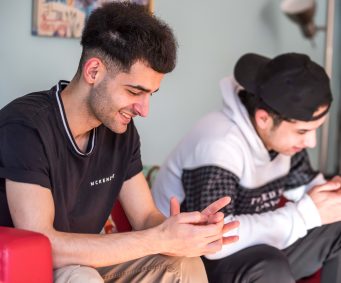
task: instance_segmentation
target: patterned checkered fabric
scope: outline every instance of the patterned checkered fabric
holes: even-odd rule
[[[186,211],[201,211],[211,203],[216,200],[224,196],[230,196],[232,200],[230,204],[221,211],[225,214],[229,214],[233,213],[237,194],[237,190],[239,179],[235,174],[216,166],[204,166],[206,167],[201,167],[191,170],[183,170],[182,178],[182,182],[186,196],[181,206],[181,210]]]
[[[239,178],[231,172],[222,168],[215,166],[205,166],[189,170],[187,169],[183,170],[182,181],[186,196],[181,208],[184,211],[194,211],[203,209],[214,201],[224,196],[229,196],[233,199],[230,204],[221,211],[226,215],[231,214],[235,215],[259,213],[270,211],[276,209],[284,190],[289,190],[308,183],[318,174],[311,167],[306,151],[302,151],[294,156],[291,161],[291,168],[289,174],[281,178],[276,179],[258,188],[246,188],[239,185]]]
[[[310,163],[308,153],[304,150],[293,156],[291,160],[291,167],[288,177],[287,175],[286,186],[286,190],[292,189],[302,185],[304,184],[308,184],[319,172],[313,170]]]

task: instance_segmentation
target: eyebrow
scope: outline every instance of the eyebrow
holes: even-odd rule
[[[302,131],[309,132],[315,130],[317,130],[320,126],[319,127],[310,129],[304,128],[298,128],[297,131]]]
[[[126,84],[128,85],[124,85],[144,92],[152,92],[151,90],[139,85],[134,85]],[[157,92],[159,89],[155,89],[157,90],[153,91],[153,93]]]

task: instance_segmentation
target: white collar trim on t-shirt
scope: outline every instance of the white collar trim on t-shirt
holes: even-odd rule
[[[57,102],[58,104],[59,110],[62,120],[64,128],[71,143],[75,151],[79,154],[83,156],[87,156],[87,155],[91,154],[94,148],[95,144],[96,128],[92,130],[92,132],[90,136],[91,147],[88,152],[85,153],[80,150],[76,144],[72,135],[69,129],[66,117],[64,112],[62,103],[60,95],[61,86],[63,85],[67,85],[68,84],[66,81],[62,81],[57,84],[57,88],[55,93]]]

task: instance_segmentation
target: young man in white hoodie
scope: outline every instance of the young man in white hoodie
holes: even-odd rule
[[[231,204],[223,209],[225,220],[235,219],[240,222],[239,235],[239,242],[234,245],[225,246],[222,251],[208,256],[204,260],[210,282],[292,282],[310,275],[323,266],[322,282],[341,282],[339,255],[341,246],[341,201],[340,179],[338,176],[327,182],[321,174],[312,169],[305,149],[316,147],[316,130],[324,123],[332,101],[329,79],[322,67],[313,62],[305,54],[287,53],[271,59],[255,54],[247,54],[241,57],[236,64],[233,77],[224,78],[221,82],[224,103],[221,111],[211,113],[201,119],[170,155],[158,174],[153,190],[153,195],[157,205],[163,213],[168,214],[170,197],[177,196],[184,211],[200,210],[214,200],[227,195],[232,197]],[[289,200],[284,206],[280,207],[279,202],[284,197]]]

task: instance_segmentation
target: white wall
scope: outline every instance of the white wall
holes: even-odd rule
[[[272,57],[280,53],[293,51],[305,53],[318,63],[323,64],[324,32],[317,33],[315,41],[317,47],[313,48],[311,43],[303,38],[297,26],[289,21],[280,11],[280,0],[268,0],[213,0],[209,1],[195,0],[154,0],[155,14],[163,19],[172,26],[179,42],[178,65],[174,72],[166,76],[159,92],[152,98],[150,114],[147,119],[136,119],[141,137],[143,159],[146,164],[162,163],[169,152],[198,118],[209,111],[220,108],[220,94],[217,82],[223,77],[230,74],[237,59],[245,52],[258,52]],[[76,70],[81,50],[78,40],[35,37],[30,35],[31,21],[31,0],[16,0],[12,1],[0,1],[0,79],[0,108],[14,98],[34,90],[48,89],[60,79],[71,79]],[[318,1],[318,13],[315,20],[324,26],[325,18],[325,1]],[[316,151],[311,154],[316,165]]]
[[[48,89],[60,79],[71,79],[77,67],[81,49],[78,40],[70,39],[64,39],[48,38],[31,36],[31,24],[32,0],[15,0],[13,1],[1,1],[0,6],[0,60],[1,64],[0,71],[0,107],[4,105],[14,98],[36,90]]]

